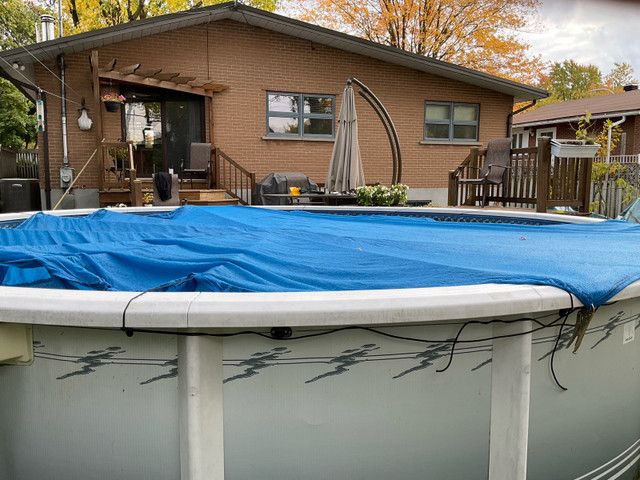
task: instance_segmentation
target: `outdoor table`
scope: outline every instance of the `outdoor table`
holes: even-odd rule
[[[357,204],[356,195],[352,194],[324,193],[317,194],[311,193],[305,193],[297,195],[285,194],[262,194],[262,198],[273,198],[286,199],[290,205],[305,203],[311,203],[331,206],[348,205],[353,205]],[[304,199],[303,203],[300,201]]]

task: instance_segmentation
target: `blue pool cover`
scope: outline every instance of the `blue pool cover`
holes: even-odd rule
[[[265,292],[411,288],[496,283],[552,285],[575,294],[583,304],[599,306],[640,276],[640,226],[618,221],[583,224],[525,225],[440,222],[422,217],[377,216],[345,216],[313,213],[266,210],[247,207],[187,207],[172,212],[140,216],[102,209],[87,217],[59,217],[37,213],[16,229],[0,229],[0,278],[3,285],[92,290],[141,291],[157,288],[168,291]]]

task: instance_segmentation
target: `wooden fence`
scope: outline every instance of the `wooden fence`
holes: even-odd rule
[[[24,149],[18,151],[16,156],[17,178],[39,178],[39,149]]]
[[[29,149],[13,150],[0,145],[0,178],[39,178],[38,163],[38,149]]]

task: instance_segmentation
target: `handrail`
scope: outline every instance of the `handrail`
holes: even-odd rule
[[[250,205],[255,187],[255,173],[250,172],[243,167],[218,148],[214,148],[214,165],[216,188],[224,189],[229,196],[238,200],[241,204]]]
[[[358,92],[372,107],[379,117],[385,127],[389,140],[392,152],[393,162],[393,168],[391,185],[401,183],[402,163],[399,139],[395,126],[388,112],[384,106],[380,101],[367,86],[354,77],[347,80],[347,85],[354,83],[359,86],[363,90]]]

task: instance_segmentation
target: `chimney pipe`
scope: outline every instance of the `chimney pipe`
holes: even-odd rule
[[[40,22],[39,29],[36,25],[36,34],[37,42],[42,42],[55,39],[55,18],[50,15],[44,14],[40,16]]]

